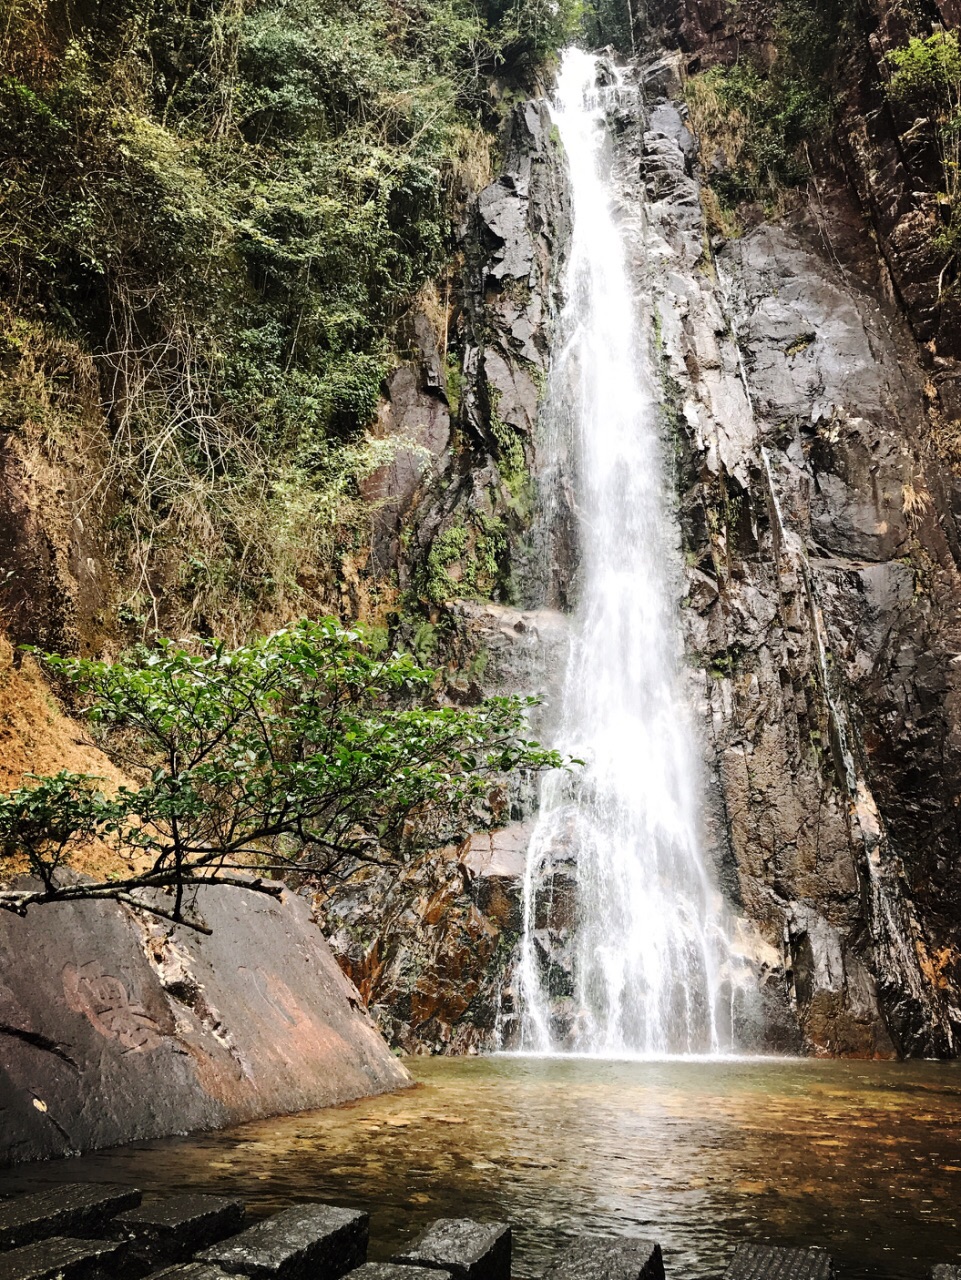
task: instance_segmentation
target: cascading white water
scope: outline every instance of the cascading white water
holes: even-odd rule
[[[522,1049],[609,1054],[719,1053],[733,1049],[731,1008],[738,964],[726,932],[723,904],[702,862],[698,834],[698,773],[679,672],[680,632],[672,567],[677,536],[671,525],[648,348],[636,305],[611,169],[605,107],[622,87],[597,88],[598,60],[575,48],[564,55],[556,96],[555,119],[569,162],[574,224],[560,333],[547,407],[547,455],[572,451],[581,558],[577,605],[555,746],[584,761],[584,768],[547,777],[528,855],[520,971]],[[557,1019],[557,984],[545,959],[551,948],[544,916],[560,858],[573,862],[575,907],[570,960],[574,990],[563,992],[565,1016]]]

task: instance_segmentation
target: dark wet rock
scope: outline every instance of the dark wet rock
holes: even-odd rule
[[[394,1262],[449,1272],[460,1280],[511,1280],[511,1228],[506,1223],[481,1223],[465,1219],[441,1219],[434,1222],[416,1242],[394,1258]]]
[[[140,1190],[107,1184],[66,1184],[47,1190],[17,1197],[0,1202],[0,1249],[12,1249],[52,1236],[74,1236],[97,1235],[120,1212],[134,1210],[140,1204],[142,1196]]]
[[[107,902],[48,905],[20,919],[4,913],[0,921],[0,1038],[4,1050],[0,1072],[0,1162],[33,1159],[333,1103],[408,1084],[408,1074],[387,1049],[332,956],[303,899],[286,891],[281,901],[245,889],[217,888],[198,891],[193,907],[213,931],[209,938]]]
[[[514,868],[521,836],[495,833],[473,837],[461,847],[431,852],[404,869],[401,875],[375,868],[362,871],[318,903],[334,952],[357,987],[370,1012],[390,1042],[408,1052],[473,1052],[496,1044],[505,976],[519,931],[521,882],[507,875],[478,875],[475,840],[490,860],[492,843],[501,838],[514,849],[503,854]],[[509,869],[496,861],[488,864],[492,872]]]
[[[366,1257],[370,1217],[365,1213],[323,1204],[307,1204],[292,1207],[247,1229],[231,1239],[208,1248],[199,1255],[197,1261],[213,1265],[231,1274],[275,1280],[334,1280],[361,1265]]]
[[[143,1266],[145,1271],[187,1260],[200,1250],[241,1230],[244,1224],[245,1210],[242,1202],[209,1195],[187,1194],[154,1201],[120,1214],[110,1225],[109,1235],[127,1242],[130,1259]]]
[[[749,1244],[738,1246],[724,1276],[724,1280],[832,1280],[834,1272],[832,1259],[823,1248],[786,1248]]]
[[[660,1246],[655,1242],[631,1238],[582,1237],[571,1243],[545,1273],[544,1280],[664,1280],[664,1267]]]
[[[104,1276],[121,1276],[125,1259],[125,1245],[116,1241],[77,1239],[66,1237],[52,1237],[0,1254],[0,1280],[104,1280]]]

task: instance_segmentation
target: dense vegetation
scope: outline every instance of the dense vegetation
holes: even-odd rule
[[[158,599],[177,600],[177,622],[217,631],[280,600],[293,612],[313,603],[311,587],[361,511],[355,482],[391,449],[368,436],[398,315],[442,271],[451,251],[451,220],[466,193],[486,181],[500,98],[535,75],[577,20],[572,0],[109,0],[4,0],[0,6],[0,288],[0,427],[24,435],[39,431],[45,452],[84,475],[83,518],[107,519],[128,597],[121,614],[137,634],[158,623]],[[103,449],[82,442],[81,421],[102,423]]]
[[[736,207],[744,202],[761,204],[772,214],[778,213],[784,192],[806,181],[811,172],[811,148],[819,147],[829,138],[838,97],[840,77],[850,54],[856,27],[857,7],[853,0],[787,0],[777,6],[772,38],[776,53],[772,66],[766,68],[747,58],[728,66],[716,66],[688,80],[686,94],[695,126],[702,139],[715,220],[720,231],[736,230]]]
[[[0,799],[0,879],[27,868],[41,884],[0,891],[0,907],[22,913],[32,904],[80,898],[112,898],[190,923],[184,891],[201,884],[251,883],[251,873],[298,875],[317,885],[356,862],[398,863],[418,847],[439,843],[494,820],[489,794],[517,768],[558,767],[562,759],[526,737],[526,715],[533,699],[491,698],[472,708],[437,705],[430,696],[434,675],[403,654],[377,655],[377,644],[330,622],[304,623],[236,649],[211,641],[190,652],[168,641],[114,663],[47,656],[46,663],[75,687],[85,703],[85,716],[110,758],[133,782],[106,793],[101,778],[69,772],[36,779]],[[62,873],[95,841],[114,851],[117,873],[105,881],[83,880]]]
[[[830,149],[839,108],[867,71],[857,52],[865,49],[868,33],[865,15],[854,0],[787,0],[777,5],[771,30],[772,62],[764,66],[754,53],[729,65],[718,65],[689,78],[685,92],[700,139],[707,180],[706,201],[716,231],[735,235],[739,228],[738,209],[746,204],[760,205],[767,216],[778,216],[793,189],[804,185],[817,170],[819,153]],[[887,54],[882,82],[874,87],[899,117],[901,133],[915,144],[926,139],[936,156],[940,229],[933,240],[947,273],[961,246],[961,50],[956,32],[938,28],[929,34],[921,32]],[[922,186],[928,175],[919,173],[915,180]]]
[[[936,245],[946,261],[942,276],[961,251],[961,46],[956,32],[939,30],[927,37],[914,37],[902,48],[891,51],[888,58],[892,71],[888,92],[893,102],[923,123],[933,140],[939,162],[940,189],[938,196],[940,211],[940,229],[936,237]]]

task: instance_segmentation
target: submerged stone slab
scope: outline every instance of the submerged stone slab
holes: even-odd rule
[[[324,1204],[307,1204],[293,1207],[254,1225],[238,1235],[205,1250],[198,1256],[198,1261],[210,1263],[230,1273],[275,1280],[336,1280],[365,1262],[369,1228],[369,1216],[365,1213]]]
[[[99,1233],[115,1215],[140,1205],[142,1196],[140,1190],[108,1184],[65,1184],[40,1192],[17,1197],[0,1203],[0,1249],[11,1249],[53,1236],[79,1236]]]
[[[724,1280],[833,1280],[834,1272],[832,1258],[823,1248],[786,1248],[762,1245],[744,1244],[736,1249],[734,1256],[725,1273]]]
[[[118,1273],[125,1259],[125,1244],[115,1241],[89,1240],[61,1237],[52,1237],[0,1254],[0,1280],[97,1280]]]
[[[243,1202],[209,1195],[188,1194],[151,1202],[120,1214],[110,1225],[110,1236],[129,1242],[131,1258],[151,1269],[191,1259],[196,1252],[240,1231],[244,1225],[245,1211]]]
[[[511,1229],[507,1223],[481,1223],[465,1219],[441,1219],[435,1221],[413,1245],[394,1257],[393,1262],[436,1270],[446,1270],[459,1280],[511,1280]]]
[[[389,1262],[369,1262],[349,1273],[347,1280],[451,1280],[451,1272],[436,1269]]]
[[[229,1274],[213,1264],[198,1262],[189,1262],[165,1269],[152,1275],[149,1280],[232,1280]]]
[[[938,1264],[933,1267],[931,1272],[932,1280],[961,1280],[961,1266],[953,1264]]]
[[[664,1280],[664,1268],[660,1246],[655,1242],[638,1238],[604,1237],[580,1237],[572,1242],[555,1261],[545,1274],[545,1280]]]

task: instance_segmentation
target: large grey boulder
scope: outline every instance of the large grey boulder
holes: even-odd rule
[[[0,913],[0,1163],[54,1157],[107,1145],[220,1126],[261,1116],[324,1106],[408,1085],[409,1075],[388,1050],[333,957],[304,900],[286,891],[279,901],[248,889],[226,887],[198,890],[192,907],[214,932],[208,937],[104,901],[34,907],[24,919]]]

